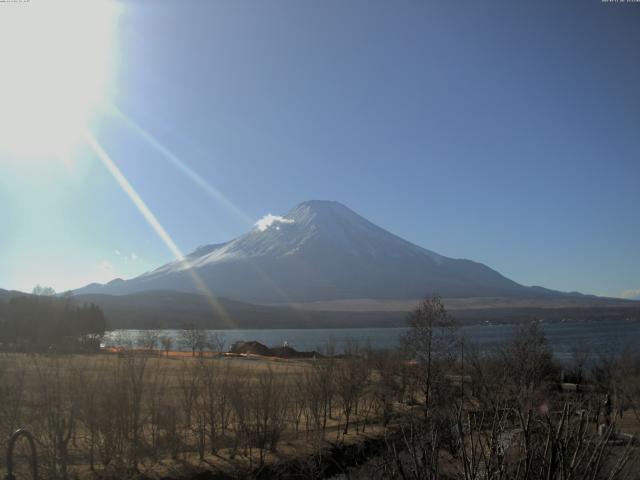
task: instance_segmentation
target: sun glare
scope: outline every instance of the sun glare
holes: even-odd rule
[[[81,139],[84,127],[97,106],[108,98],[115,62],[113,44],[115,27],[120,7],[117,3],[107,0],[59,0],[6,4],[0,16],[0,57],[3,63],[0,78],[0,154],[15,161],[46,161],[66,153]]]

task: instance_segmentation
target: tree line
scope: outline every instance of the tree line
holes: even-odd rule
[[[95,350],[99,348],[101,338],[108,326],[105,317],[99,306],[92,304],[77,304],[71,295],[58,297],[45,290],[48,294],[26,295],[14,297],[5,302],[0,302],[0,347],[6,350],[48,350],[52,348]]]

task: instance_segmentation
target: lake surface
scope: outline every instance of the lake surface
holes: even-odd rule
[[[243,340],[247,341],[254,340],[271,347],[281,345],[286,341],[289,346],[301,351],[319,350],[329,342],[334,342],[338,351],[342,350],[349,339],[380,349],[398,347],[400,342],[400,336],[406,328],[356,328],[354,329],[278,329],[224,330],[208,330],[212,334],[221,335],[225,340],[227,348],[236,341]],[[568,360],[574,347],[580,345],[589,345],[594,353],[617,350],[629,346],[636,349],[640,348],[640,322],[617,320],[615,321],[601,321],[554,323],[541,324],[554,355],[560,360]],[[474,342],[485,350],[503,344],[509,339],[513,329],[513,325],[473,325],[460,328],[468,341]],[[116,330],[108,333],[104,342],[106,346],[140,345],[144,331],[138,330]],[[160,334],[174,337],[174,350],[189,350],[186,345],[180,343],[180,330],[165,330]]]

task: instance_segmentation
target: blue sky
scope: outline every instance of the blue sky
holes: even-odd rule
[[[111,32],[113,56],[105,95],[124,115],[147,132],[147,140],[136,128],[104,110],[93,111],[89,128],[176,244],[185,253],[202,244],[226,241],[244,232],[266,213],[282,214],[306,199],[338,199],[375,223],[415,243],[447,256],[479,260],[522,284],[616,296],[640,288],[640,35],[640,4],[607,4],[596,0],[515,2],[349,1],[290,1],[263,2],[211,1],[132,1],[121,4]],[[31,289],[37,282],[62,290],[92,282],[137,275],[171,260],[172,254],[92,150],[80,141],[65,162],[41,152],[37,161],[0,152],[0,288]],[[181,170],[159,151],[159,145],[184,164]]]

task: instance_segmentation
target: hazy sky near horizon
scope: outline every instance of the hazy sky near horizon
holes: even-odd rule
[[[89,129],[181,251],[187,253],[199,245],[226,241],[248,230],[263,214],[283,214],[305,199],[338,200],[375,223],[412,242],[446,256],[479,260],[521,284],[615,296],[640,288],[640,4],[602,3],[598,0],[510,2],[504,1],[213,1],[138,1],[120,3],[109,39],[112,56],[105,96],[128,120],[106,110],[93,110]],[[62,291],[92,282],[137,275],[168,262],[174,256],[89,146],[79,142],[64,161],[52,153],[15,154],[5,149],[0,136],[0,288],[29,290],[38,282]],[[21,61],[20,39],[13,39],[9,54]],[[86,48],[69,69],[84,67]],[[38,1],[1,8],[32,6],[35,18]]]

